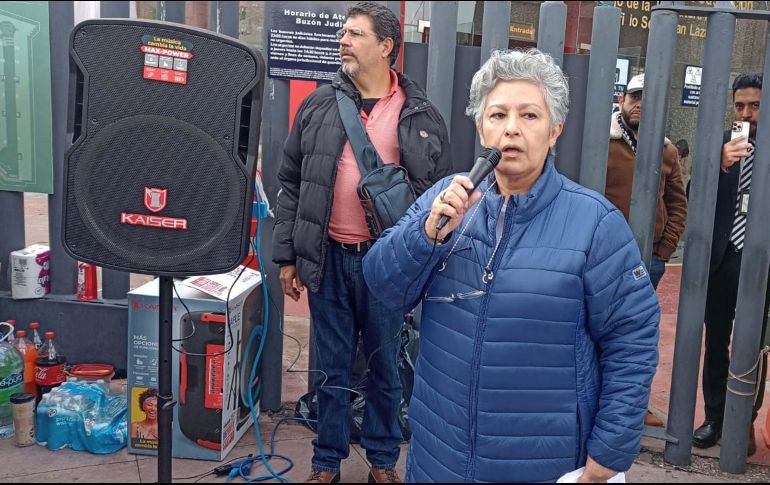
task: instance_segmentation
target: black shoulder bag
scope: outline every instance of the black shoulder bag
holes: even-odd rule
[[[405,168],[397,164],[384,164],[367,135],[354,101],[338,89],[336,99],[345,130],[361,172],[361,180],[357,188],[358,195],[364,210],[367,225],[372,238],[376,239],[387,229],[393,226],[406,212],[416,199],[414,191],[408,178],[408,174]]]

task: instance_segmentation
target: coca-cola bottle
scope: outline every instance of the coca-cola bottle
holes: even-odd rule
[[[66,381],[65,369],[66,359],[63,355],[59,354],[54,343],[55,333],[51,331],[45,333],[46,340],[43,346],[38,352],[35,369],[35,382],[39,389],[41,395],[45,394],[55,387]]]
[[[30,322],[30,328],[32,332],[31,337],[32,342],[37,350],[38,350],[42,347],[43,343],[38,330],[40,326],[39,322]]]

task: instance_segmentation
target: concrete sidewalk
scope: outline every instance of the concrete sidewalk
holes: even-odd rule
[[[68,450],[50,451],[41,446],[18,448],[13,445],[13,440],[0,441],[0,482],[156,482],[157,463],[155,458],[128,454],[126,450],[111,455],[101,456]],[[770,467],[751,465],[746,475],[738,476],[720,473],[716,458],[694,456],[692,466],[685,468],[675,468],[662,464],[662,444],[653,440],[645,440],[645,448],[627,475],[628,482],[653,483],[706,482],[710,483],[735,482],[770,482]],[[271,433],[281,418],[293,415],[295,401],[307,391],[307,374],[302,370],[307,368],[308,319],[300,317],[286,317],[286,333],[298,339],[304,348],[294,367],[301,371],[284,373],[283,388],[284,407],[279,413],[263,413],[259,420],[259,427],[266,450],[269,450]],[[312,451],[313,433],[301,424],[286,422],[279,427],[275,440],[275,452],[293,459],[294,467],[285,475],[291,482],[301,482],[307,477]],[[175,482],[223,482],[224,478],[206,474],[218,464],[214,462],[174,459],[173,476]],[[364,451],[357,445],[353,445],[350,456],[342,465],[342,481],[347,483],[366,482],[368,469]],[[240,442],[227,459],[232,459],[258,453],[255,435],[252,429]],[[285,336],[284,369],[288,369],[301,350],[296,342]],[[397,469],[403,476],[406,445],[402,445],[403,452]],[[270,465],[276,469],[283,468],[283,463],[276,461]],[[255,468],[253,475],[260,473],[263,467]]]

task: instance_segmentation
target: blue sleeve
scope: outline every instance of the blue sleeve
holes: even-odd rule
[[[647,410],[652,382],[658,362],[658,327],[660,316],[658,300],[630,229],[619,211],[615,209],[607,214],[597,226],[588,256],[584,278],[588,329],[598,352],[601,377],[599,404],[594,426],[587,443],[588,455],[603,466],[619,472],[628,470],[639,453],[645,415]]]
[[[434,245],[425,232],[424,226],[434,200],[451,182],[452,177],[446,177],[422,194],[396,225],[384,232],[363,259],[364,276],[368,287],[379,300],[392,309],[406,312],[414,308],[422,297],[425,287],[437,264],[448,252],[457,236],[453,233],[441,244]]]

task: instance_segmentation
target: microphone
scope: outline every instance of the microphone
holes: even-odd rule
[[[469,197],[473,191],[479,184],[498,164],[502,156],[499,149],[493,147],[483,148],[481,153],[475,162],[468,176],[475,187],[473,190],[466,190]],[[448,215],[443,215],[440,219],[437,225],[437,231],[441,231],[446,225],[450,219]]]

